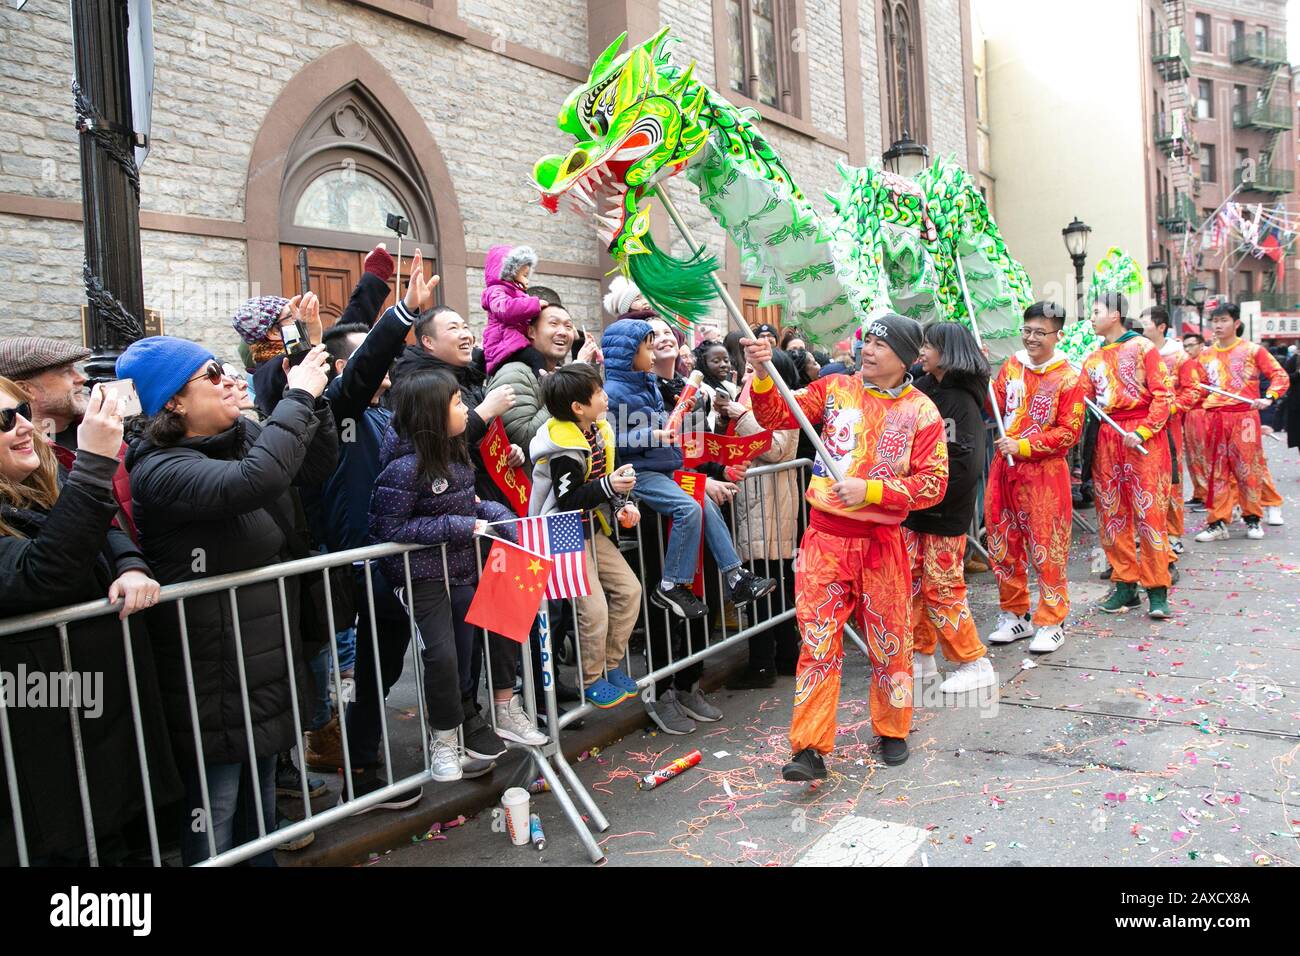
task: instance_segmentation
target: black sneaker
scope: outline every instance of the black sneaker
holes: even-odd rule
[[[816,779],[823,779],[828,775],[822,756],[811,748],[805,748],[793,757],[782,769],[782,778],[787,781],[804,782]]]
[[[650,601],[659,607],[666,609],[680,617],[688,620],[701,618],[707,614],[707,607],[693,593],[687,586],[677,585],[669,590],[665,590],[661,587],[655,587],[650,596]]]
[[[477,760],[492,761],[507,753],[507,746],[479,713],[475,712],[463,722],[464,744],[465,753],[470,757]]]
[[[292,762],[281,757],[277,762],[276,777],[276,796],[284,798],[302,798],[302,782],[299,770],[294,766]],[[323,779],[309,775],[307,779],[308,799],[314,799],[327,791],[327,784]]]
[[[1111,580],[1112,578],[1113,568],[1108,566],[1104,571],[1099,574],[1099,578],[1103,580]]]
[[[764,668],[762,669],[747,669],[725,683],[725,687],[729,690],[740,690],[765,689],[774,687],[776,682],[776,674],[774,668]]]
[[[739,577],[730,589],[730,599],[734,605],[739,607],[759,599],[765,596],[775,589],[777,583],[774,579],[766,578],[759,578],[747,570],[741,569]]]
[[[359,799],[388,786],[387,777],[377,769],[354,770],[353,779],[353,793],[355,798]],[[375,809],[396,810],[404,809],[418,803],[423,794],[423,786],[416,785],[407,790],[400,791],[386,800],[368,808],[356,812],[360,815]],[[339,805],[343,805],[347,800],[346,787],[339,797]]]
[[[907,761],[909,754],[909,749],[905,738],[897,738],[881,736],[872,750],[877,753],[885,764],[891,766],[901,765]]]

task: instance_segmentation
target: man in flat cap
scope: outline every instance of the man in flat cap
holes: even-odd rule
[[[0,376],[15,382],[31,396],[33,424],[49,438],[56,457],[65,469],[71,468],[77,449],[77,428],[85,413],[88,399],[87,380],[78,365],[92,354],[89,349],[60,340],[37,336],[24,336],[0,339]],[[136,534],[132,518],[129,485],[124,467],[120,465],[114,480],[114,493],[122,510],[122,525],[134,538]]]

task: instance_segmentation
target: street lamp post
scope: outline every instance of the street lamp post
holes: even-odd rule
[[[115,360],[126,346],[143,335],[144,304],[139,227],[139,177],[134,154],[136,139],[133,126],[128,45],[128,3],[124,0],[72,0],[71,11],[75,76],[73,94],[79,134],[84,221],[84,250],[83,277],[89,310],[86,346],[93,351],[85,366],[90,378],[105,379],[115,378]]]
[[[887,170],[908,179],[914,178],[928,164],[928,150],[926,146],[913,140],[905,129],[900,139],[896,141],[881,156]]]
[[[1204,338],[1203,317],[1203,307],[1207,297],[1208,289],[1203,283],[1195,280],[1189,288],[1188,293],[1188,297],[1195,306],[1198,314],[1198,333]]]
[[[1091,229],[1076,216],[1070,224],[1062,230],[1065,245],[1074,265],[1076,281],[1076,319],[1082,319],[1083,297],[1083,270],[1086,258],[1088,240]]]
[[[1147,270],[1148,276],[1155,294],[1155,304],[1159,307],[1162,303],[1161,290],[1167,280],[1169,272],[1169,265],[1162,260],[1158,259],[1148,264]]]

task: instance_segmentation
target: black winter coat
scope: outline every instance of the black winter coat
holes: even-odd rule
[[[1287,430],[1287,447],[1300,448],[1300,355],[1292,355],[1287,358],[1285,368],[1289,377],[1290,386],[1285,399],[1284,415],[1280,424]]]
[[[476,365],[458,366],[445,362],[430,354],[418,346],[408,346],[394,367],[392,375],[394,383],[412,372],[422,370],[440,370],[452,375],[458,382],[463,403],[468,410],[465,436],[469,447],[471,462],[474,468],[476,493],[480,499],[509,506],[509,501],[489,475],[483,463],[479,446],[486,436],[489,426],[474,410],[486,398],[485,374]]]
[[[919,533],[950,537],[968,534],[974,514],[979,483],[985,469],[986,435],[981,410],[986,399],[987,384],[985,379],[949,373],[940,381],[929,375],[923,375],[913,385],[933,400],[945,424],[948,436],[949,478],[944,500],[931,508],[912,512],[904,522],[905,526]]]
[[[119,506],[111,491],[117,460],[79,451],[70,474],[60,476],[61,494],[51,510],[0,508],[4,521],[26,537],[0,536],[0,617],[32,613],[105,598],[111,582],[127,570],[151,571],[126,533],[110,527]],[[79,716],[95,833],[102,853],[105,839],[144,812],[144,801],[121,626],[115,612],[68,625],[71,671],[103,675],[97,701],[84,700]],[[7,709],[29,857],[75,858],[84,852],[85,834],[68,709],[24,706]],[[139,613],[129,619],[143,733],[155,807],[179,799],[181,788],[168,737],[156,672],[149,648],[150,638]],[[58,630],[46,627],[0,638],[0,670],[14,679],[20,665],[28,675],[65,672]],[[7,775],[0,761],[0,865],[17,865],[17,856]]]
[[[160,582],[167,584],[263,567],[290,559],[293,550],[281,528],[295,522],[290,485],[317,485],[331,475],[337,460],[338,436],[327,404],[317,408],[308,392],[291,388],[262,425],[243,419],[219,435],[184,440],[172,447],[158,447],[146,439],[132,446],[127,458],[136,518],[145,555]],[[186,611],[204,760],[209,763],[237,763],[248,759],[230,595],[224,592],[187,599]],[[283,627],[275,581],[238,588],[237,599],[256,756],[268,756],[295,744]],[[163,608],[150,623],[173,744],[178,757],[194,759],[194,741],[176,610]],[[298,634],[299,582],[290,578],[285,584],[296,666],[301,665]],[[299,700],[310,697],[300,673]]]

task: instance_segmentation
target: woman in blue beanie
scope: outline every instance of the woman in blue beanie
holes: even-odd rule
[[[316,485],[331,475],[337,460],[337,432],[327,403],[320,400],[327,381],[327,353],[317,345],[298,366],[287,369],[287,386],[273,413],[260,425],[241,416],[235,385],[205,348],[180,338],[157,336],[134,342],[117,361],[117,375],[134,381],[147,422],[143,438],[131,445],[126,461],[142,547],[151,568],[164,585],[276,564],[295,557],[293,485]],[[280,605],[276,581],[242,587],[237,592],[238,624],[252,727],[245,727],[231,598],[223,592],[185,601],[188,645],[199,727],[192,726],[187,676],[178,618],[173,610],[151,621],[154,651],[175,754],[186,782],[182,856],[186,866],[258,837],[248,741],[250,734],[266,832],[275,829],[275,755],[296,744]],[[309,687],[300,656],[298,580],[284,581],[298,688]],[[190,824],[205,817],[199,771],[205,773],[211,814],[202,828]],[[274,865],[268,852],[253,862]]]

